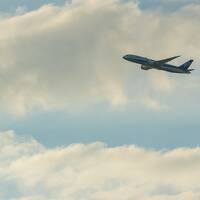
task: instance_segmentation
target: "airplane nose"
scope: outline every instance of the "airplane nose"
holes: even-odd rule
[[[123,59],[126,59],[126,56],[123,56]]]

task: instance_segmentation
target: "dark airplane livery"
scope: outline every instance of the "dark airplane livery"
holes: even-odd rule
[[[189,74],[195,69],[189,69],[190,65],[192,64],[193,60],[190,60],[183,64],[179,66],[175,66],[167,63],[181,56],[177,56],[161,60],[156,61],[151,59],[135,55],[132,55],[128,54],[130,55],[125,55],[123,58],[128,61],[136,63],[141,65],[141,69],[145,70],[154,69],[161,70],[173,73],[176,73]]]

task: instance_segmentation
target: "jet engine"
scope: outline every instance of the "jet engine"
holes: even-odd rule
[[[148,70],[152,68],[150,67],[145,65],[141,65],[141,69],[144,70]]]

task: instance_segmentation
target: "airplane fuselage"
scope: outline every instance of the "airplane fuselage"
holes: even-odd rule
[[[162,64],[161,66],[156,64],[157,63],[153,60],[143,57],[135,55],[127,55],[123,57],[125,60],[136,63],[141,65],[141,68],[145,70],[152,69],[162,70],[173,73],[180,73],[189,74],[191,73],[190,70],[186,69],[183,69],[179,67],[169,64]]]

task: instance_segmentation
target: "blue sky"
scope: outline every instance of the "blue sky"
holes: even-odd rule
[[[24,16],[15,16],[2,19],[2,44],[1,48],[2,72],[1,86],[2,90],[0,125],[1,130],[13,130],[20,135],[30,135],[47,146],[67,145],[73,143],[85,143],[97,141],[101,141],[113,146],[128,144],[136,144],[141,146],[157,148],[174,148],[180,146],[199,146],[199,94],[199,73],[197,69],[191,76],[172,75],[153,71],[149,72],[141,71],[137,65],[124,62],[121,58],[125,53],[135,53],[149,56],[156,59],[177,55],[184,55],[174,63],[179,64],[191,58],[195,59],[195,68],[199,65],[198,56],[199,43],[197,34],[199,20],[198,9],[199,3],[195,1],[173,1],[169,2],[152,0],[139,2],[139,8],[133,0],[131,5],[124,2],[119,5],[113,1],[105,5],[106,9],[102,11],[101,1],[76,1],[70,6],[64,6],[65,1],[13,1],[0,1],[1,12],[15,12],[16,7],[24,7],[28,10]],[[57,4],[40,9],[38,8],[49,3]],[[97,12],[92,12],[96,5]],[[112,6],[117,4],[116,11]],[[30,24],[30,29],[25,27]],[[107,22],[103,23],[106,17]],[[179,10],[174,13],[174,9]],[[16,22],[16,26],[11,25]],[[8,58],[13,58],[11,62]]]
[[[66,4],[64,3],[67,1],[63,0],[56,0],[52,1],[46,0],[27,1],[28,0],[2,0],[0,3],[1,12],[2,11],[13,11],[18,7],[24,7],[28,9],[28,10],[32,10],[37,9],[42,6],[46,4],[53,3],[51,4],[60,5]]]
[[[198,120],[192,120],[194,117],[198,119],[198,115],[194,116],[192,113],[182,116],[179,114],[171,115],[169,112],[168,114],[154,113],[141,109],[135,110],[126,110],[122,112],[113,112],[106,107],[102,110],[88,111],[80,114],[76,114],[72,116],[62,112],[57,112],[34,114],[25,120],[19,120],[8,123],[3,126],[3,129],[6,130],[12,127],[17,131],[15,132],[24,134],[29,133],[45,145],[53,147],[59,145],[65,145],[73,143],[101,141],[106,143],[112,146],[116,146],[124,144],[137,144],[141,146],[157,148],[174,148],[178,146],[199,146],[198,137],[199,139],[199,127]]]
[[[34,1],[20,0],[2,0],[0,3],[1,12],[2,11],[12,11],[16,9],[18,7],[24,7],[28,9],[29,10],[33,10],[38,8],[46,4],[53,4],[58,5],[60,6],[65,4],[66,2],[66,0],[38,0]],[[139,6],[143,9],[154,9],[161,8],[164,10],[168,10],[170,11],[175,10],[182,7],[183,6],[193,3],[198,3],[198,0],[189,1],[189,0],[174,1],[152,0],[141,0],[137,2],[139,2]],[[133,0],[123,0],[121,1],[128,2],[136,2]]]

